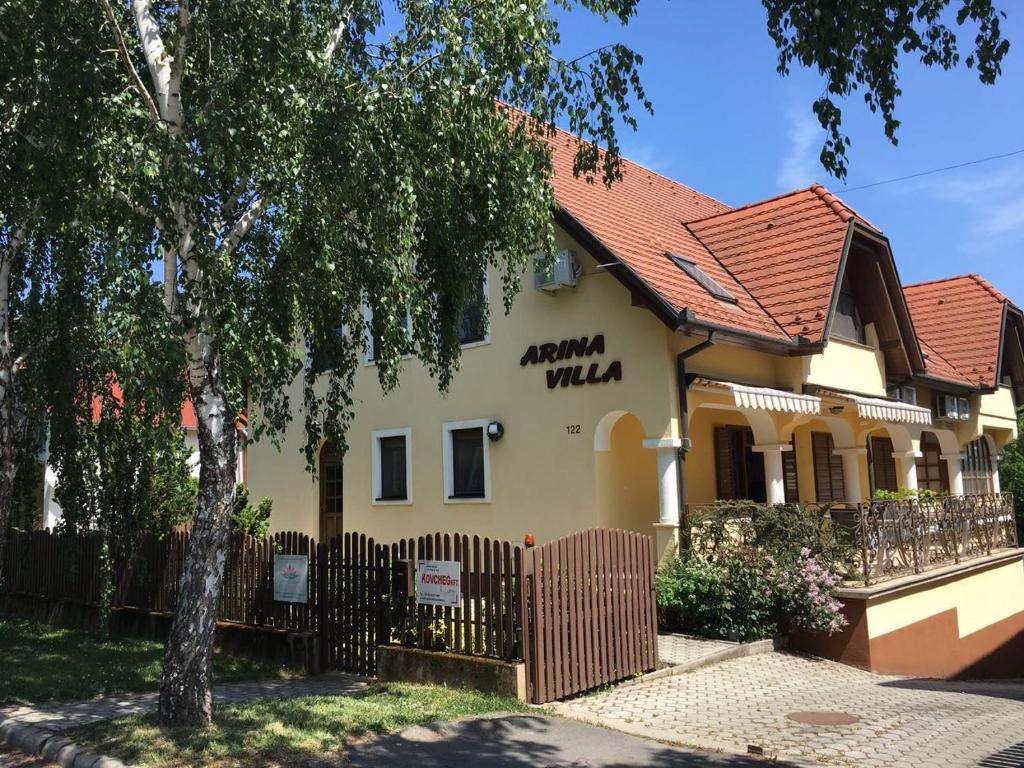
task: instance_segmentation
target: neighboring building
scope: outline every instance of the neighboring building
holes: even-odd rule
[[[818,184],[736,209],[626,160],[621,181],[609,188],[572,177],[573,138],[561,133],[554,141],[558,266],[549,277],[527,274],[511,315],[495,311],[486,331],[467,316],[462,364],[446,398],[416,359],[407,359],[398,390],[384,397],[377,382],[372,339],[354,387],[355,409],[344,457],[325,445],[317,479],[305,472],[301,418],[291,424],[280,451],[265,442],[249,448],[250,493],[274,499],[272,528],[325,536],[343,528],[388,540],[437,530],[476,533],[516,540],[531,532],[540,542],[591,526],[621,527],[656,534],[662,549],[675,533],[681,504],[702,505],[720,498],[811,502],[867,500],[879,489],[927,487],[956,494],[999,491],[996,455],[1016,434],[1016,407],[1024,395],[1021,311],[977,275],[902,288],[888,241],[881,230]],[[482,296],[500,308],[497,279],[482,285]]]
[[[53,528],[58,524],[62,516],[62,510],[56,498],[58,480],[55,470],[48,464],[48,440],[37,458],[42,469],[40,475],[43,485],[41,501],[42,507],[42,528]],[[185,446],[189,453],[188,463],[192,477],[199,477],[199,447],[197,429],[197,419],[191,400],[185,400],[181,410],[181,424],[185,431]],[[240,445],[237,472],[238,482],[244,482],[247,452],[243,439]],[[97,401],[93,407],[94,419],[99,419],[100,407]],[[120,397],[120,388],[114,383],[112,396],[116,399]],[[240,420],[240,429],[244,431],[245,421]]]

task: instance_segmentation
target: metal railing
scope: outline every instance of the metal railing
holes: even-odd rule
[[[913,574],[990,555],[997,551],[1018,547],[1017,531],[1012,496],[1008,494],[938,497],[930,499],[879,500],[853,505],[830,507],[828,514],[837,535],[846,536],[857,551],[855,566],[865,585],[892,578]]]
[[[786,541],[818,542],[837,568],[843,571],[846,581],[865,585],[976,559],[1019,546],[1012,495],[1006,494],[943,496],[815,505],[768,505],[745,501],[731,501],[689,508],[692,550],[709,556],[738,546],[760,548],[769,538],[778,542],[777,529],[780,522],[789,528],[785,535]]]

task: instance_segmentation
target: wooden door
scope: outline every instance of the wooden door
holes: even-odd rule
[[[321,450],[320,457],[319,485],[320,491],[320,541],[326,544],[335,536],[340,535],[343,530],[343,468],[342,457],[331,444],[327,443]]]

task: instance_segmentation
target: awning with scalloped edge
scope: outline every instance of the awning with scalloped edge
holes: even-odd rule
[[[741,384],[698,376],[691,385],[691,389],[719,392],[727,391],[732,394],[735,405],[740,408],[780,412],[806,414],[821,414],[821,399],[815,396],[790,392],[776,389]]]
[[[868,420],[877,420],[885,422],[928,425],[932,423],[931,411],[927,408],[896,400],[881,398],[875,398],[832,390],[819,389],[818,393],[830,399],[839,400],[854,403],[857,407],[859,417]]]

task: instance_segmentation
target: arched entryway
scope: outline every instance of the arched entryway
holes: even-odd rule
[[[319,461],[319,499],[320,540],[326,542],[343,532],[343,467],[342,454],[330,443],[325,443],[320,452]]]
[[[644,447],[645,428],[634,414],[624,411],[614,411],[602,418],[595,431],[595,469],[597,516],[600,526],[625,529],[651,534],[653,525],[659,520],[658,471],[657,451]]]

